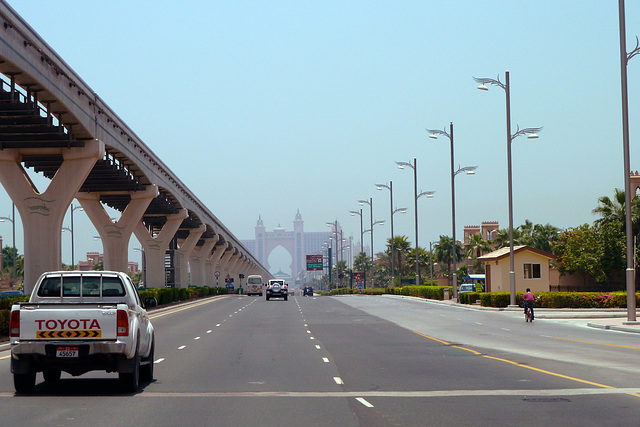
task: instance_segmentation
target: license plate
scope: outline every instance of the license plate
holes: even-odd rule
[[[79,347],[75,346],[58,346],[56,349],[56,357],[63,358],[77,358],[79,355]]]

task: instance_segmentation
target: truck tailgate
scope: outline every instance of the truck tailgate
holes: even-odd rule
[[[21,304],[20,313],[20,340],[116,340],[117,326],[117,307],[113,304],[106,305],[94,304],[48,304]]]

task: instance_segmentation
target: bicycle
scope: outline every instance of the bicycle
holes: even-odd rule
[[[533,322],[533,319],[531,313],[531,308],[528,306],[526,306],[525,309],[525,321],[528,322]]]

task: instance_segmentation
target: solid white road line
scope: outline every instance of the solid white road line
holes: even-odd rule
[[[356,400],[365,406],[371,408],[375,406],[373,405],[363,398],[356,398]]]

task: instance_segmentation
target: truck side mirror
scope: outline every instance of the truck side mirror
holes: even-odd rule
[[[147,297],[149,298],[145,298],[144,302],[145,304],[145,308],[152,308],[157,306],[158,304],[157,299],[154,297]]]

